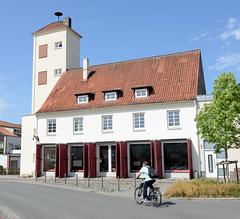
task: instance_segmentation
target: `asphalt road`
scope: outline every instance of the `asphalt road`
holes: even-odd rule
[[[124,197],[112,194],[102,194],[94,192],[88,192],[53,186],[18,182],[8,181],[0,181],[0,218],[12,218],[17,219],[21,218],[25,219],[32,218],[82,218],[93,219],[102,218],[106,219],[111,218],[145,218],[185,218],[202,218],[240,218],[240,200],[189,200],[167,199],[163,199],[163,204],[158,208],[142,205],[137,205],[132,197]]]

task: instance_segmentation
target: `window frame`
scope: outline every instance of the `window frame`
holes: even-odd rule
[[[76,134],[83,134],[83,121],[83,117],[74,117],[73,120],[73,133]],[[75,130],[76,126],[74,125],[76,124],[75,121],[79,119],[81,119],[82,121],[81,120],[82,125],[81,123],[82,129],[82,130],[78,131]]]
[[[181,125],[180,114],[180,110],[176,109],[178,110],[168,110],[167,113],[167,125],[168,129],[181,129]],[[169,119],[170,113],[173,113],[173,119],[172,117],[173,123],[172,121],[173,125],[169,125],[170,123],[170,117]],[[178,112],[178,119],[179,121],[178,120],[179,125],[176,125],[176,118],[175,113]]]
[[[55,49],[62,49],[63,45],[62,41],[57,41],[59,42],[55,42],[55,43],[54,46],[55,44]],[[59,46],[60,45],[62,46]]]
[[[141,112],[137,113],[133,113],[133,130],[136,131],[145,131],[146,129],[145,114],[144,112]],[[141,124],[141,115],[143,115],[143,125],[145,126],[141,127]],[[139,127],[136,127],[136,119],[138,119]],[[137,118],[135,117],[138,115],[140,116],[139,118]]]
[[[56,135],[57,129],[57,123],[56,119],[47,119],[47,135]],[[55,131],[54,132],[54,126],[53,128],[52,127],[53,131],[50,132],[49,129],[50,131],[49,127],[50,128],[49,126],[51,121],[54,122],[55,120],[55,124],[54,123],[52,124],[53,126],[55,125]]]
[[[135,92],[135,98],[139,99],[140,98],[144,98],[148,97],[148,88],[138,88],[140,89],[135,89],[134,94]],[[143,95],[142,95],[144,90],[145,94]]]
[[[109,132],[113,132],[113,115],[102,115],[102,132],[105,133]],[[108,128],[109,126],[109,119],[106,120],[107,124],[106,123],[107,127],[107,129],[104,129],[105,125],[104,125],[105,119],[104,121],[105,116],[107,118],[111,118],[111,129]]]
[[[117,92],[115,91],[111,92],[106,92],[104,96],[105,96],[105,101],[110,101],[117,100]],[[114,97],[112,98],[107,98],[107,96],[109,97],[113,97],[110,95],[114,94]],[[109,94],[110,96],[108,96]]]
[[[77,104],[84,104],[89,102],[89,96],[87,95],[78,95],[77,98]],[[86,98],[86,100],[81,102],[80,103],[80,98],[83,98],[81,99]]]
[[[55,77],[60,76],[62,75],[62,68],[57,68],[59,69],[54,69],[54,76],[57,76]],[[61,73],[59,73],[60,70]]]

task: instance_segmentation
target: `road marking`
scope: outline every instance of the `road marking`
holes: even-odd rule
[[[21,219],[21,217],[20,217],[12,211],[12,210],[5,206],[1,204],[0,205],[0,212],[2,216],[2,218],[0,215],[0,219],[5,219],[3,218],[10,219]]]

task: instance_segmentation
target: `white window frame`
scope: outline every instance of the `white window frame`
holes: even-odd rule
[[[54,69],[54,76],[60,76],[62,73],[62,68],[58,68],[60,69]]]
[[[75,117],[77,118],[73,118],[73,133],[76,134],[82,134],[83,132],[83,117]],[[80,128],[80,130],[76,130],[76,123],[78,119],[77,129],[78,128]]]
[[[102,132],[113,132],[113,115],[103,115],[102,118]],[[111,123],[111,127],[110,125]],[[105,128],[106,126],[106,130]]]
[[[55,49],[61,49],[62,47],[62,41],[57,41],[59,42],[55,42]]]
[[[117,98],[117,93],[115,92],[106,92],[105,95],[105,101],[110,101],[118,99]]]
[[[143,98],[148,97],[148,89],[146,88],[142,88],[140,89],[135,89],[135,98]]]
[[[171,110],[167,111],[167,123],[168,129],[180,129],[181,127],[180,114],[180,110]],[[170,118],[170,114],[172,114],[172,118]],[[177,113],[178,113],[178,116],[174,114]],[[178,122],[176,121],[178,118]]]
[[[47,122],[47,135],[56,135],[56,131],[57,127],[56,119],[48,119]],[[50,124],[52,126],[50,129]],[[54,127],[55,125],[55,129]]]
[[[89,102],[89,98],[88,95],[79,95],[77,98],[77,103],[80,104],[88,103]]]
[[[133,113],[133,130],[136,131],[144,131],[146,126],[145,123],[145,113],[143,112],[139,112],[141,113]],[[143,117],[143,125],[141,124],[141,120]]]

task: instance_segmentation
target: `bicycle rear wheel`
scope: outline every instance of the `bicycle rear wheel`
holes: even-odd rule
[[[154,191],[154,195],[152,197],[152,205],[155,207],[159,207],[161,205],[162,201],[162,195],[159,189],[158,189]]]
[[[134,197],[137,204],[142,204],[143,203],[142,198],[142,187],[137,187],[134,192]]]

